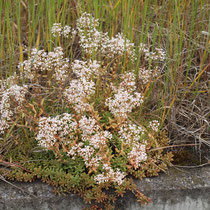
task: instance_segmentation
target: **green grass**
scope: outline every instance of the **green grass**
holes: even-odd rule
[[[22,0],[2,0],[0,3],[0,29],[1,33],[0,38],[0,78],[7,77],[17,70],[17,63],[28,57],[32,47],[38,47],[50,51],[54,45],[50,31],[50,29],[55,22],[59,22],[63,25],[69,25],[75,28],[76,20],[84,11],[94,14],[93,16],[100,19],[100,29],[107,32],[112,36],[122,31],[128,38],[136,44],[142,42],[151,44],[153,48],[157,46],[163,47],[167,53],[167,64],[162,75],[155,84],[149,87],[147,94],[150,99],[145,104],[144,108],[149,115],[155,115],[170,127],[170,124],[173,120],[173,110],[181,106],[183,101],[188,100],[191,102],[196,99],[205,97],[209,89],[208,78],[208,68],[209,36],[200,33],[203,31],[210,33],[208,2],[207,0],[166,0],[162,1],[156,0],[82,0],[75,1],[59,0],[34,0],[30,1]],[[73,57],[77,55],[72,48],[70,53],[66,48],[66,55]],[[139,58],[136,67],[136,72],[141,61]],[[154,101],[157,105],[151,108]],[[26,52],[24,52],[24,45],[26,45]]]

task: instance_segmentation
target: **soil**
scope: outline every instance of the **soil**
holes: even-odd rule
[[[175,165],[186,166],[198,166],[204,164],[208,164],[210,160],[210,148],[206,146],[202,146],[202,148],[198,149],[197,149],[194,147],[182,147],[181,149],[173,151],[173,155],[174,155],[173,159],[174,159],[172,163]]]

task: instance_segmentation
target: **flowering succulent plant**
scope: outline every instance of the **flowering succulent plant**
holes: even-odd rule
[[[36,177],[56,186],[59,184],[64,192],[74,191],[83,196],[86,201],[106,202],[110,203],[114,201],[114,197],[106,195],[103,189],[116,188],[116,195],[120,195],[129,189],[136,192],[137,197],[143,202],[148,201],[144,195],[140,193],[128,175],[140,178],[157,174],[160,170],[165,170],[171,159],[171,154],[158,149],[152,152],[152,148],[167,145],[167,138],[159,128],[159,123],[156,119],[151,121],[146,119],[139,121],[135,120],[135,116],[139,114],[138,109],[144,102],[144,86],[160,73],[155,65],[153,70],[139,67],[139,75],[128,69],[126,65],[121,65],[122,71],[118,71],[119,67],[116,63],[124,59],[134,65],[137,57],[135,45],[121,33],[113,37],[109,38],[108,34],[97,30],[99,23],[92,15],[85,13],[78,19],[76,29],[56,23],[52,27],[53,37],[62,36],[72,39],[77,35],[80,39],[79,43],[84,52],[84,57],[80,60],[76,59],[71,61],[64,57],[63,48],[57,47],[51,52],[46,53],[44,50],[32,49],[30,58],[19,64],[19,76],[14,76],[0,82],[0,134],[4,139],[8,130],[19,142],[24,132],[31,140],[31,151],[38,148],[43,149],[38,153],[27,154],[32,158],[36,157],[48,161],[49,165],[25,163],[26,172],[21,179],[17,174],[24,173],[19,171],[15,174],[7,173],[8,179],[13,177],[19,180],[32,180]],[[161,50],[155,47],[155,52],[151,52],[148,46],[141,44],[139,48],[146,62],[150,60],[163,62],[166,54]],[[52,159],[57,161],[55,165],[51,164]],[[115,64],[109,66],[111,60]],[[21,82],[24,77],[25,85]]]

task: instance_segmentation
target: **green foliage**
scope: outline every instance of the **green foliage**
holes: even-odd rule
[[[9,168],[1,168],[0,173],[7,179],[12,181],[14,180],[27,182],[31,182],[38,179],[55,187],[54,191],[57,193],[77,193],[84,198],[85,202],[92,202],[92,207],[104,204],[107,209],[111,209],[111,207],[118,196],[122,196],[128,190],[132,191],[137,196],[137,200],[143,204],[149,202],[151,200],[138,191],[137,187],[133,182],[131,178],[128,178],[119,186],[110,182],[99,185],[96,184],[93,176],[87,173],[84,162],[81,157],[74,160],[64,155],[61,159],[57,159],[52,151],[34,151],[33,143],[32,141],[30,151],[33,151],[25,156],[19,157],[17,153],[11,156],[12,152],[5,154],[8,160],[11,159],[8,163]],[[114,157],[111,162],[112,162],[113,169],[118,168],[123,172],[128,172],[136,178],[142,179],[144,177],[157,176],[158,172],[166,170],[172,159],[172,153],[163,153],[159,149],[155,151],[151,151],[147,162],[143,163],[140,169],[135,170],[134,168],[129,167],[128,161],[123,154]],[[164,132],[160,132],[161,137],[157,141],[159,142],[159,146],[167,145],[167,138]],[[13,151],[21,150],[14,146]],[[15,165],[12,164],[22,160]],[[113,191],[114,187],[116,191]]]

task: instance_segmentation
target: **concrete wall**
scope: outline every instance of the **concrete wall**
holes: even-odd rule
[[[168,172],[157,177],[143,179],[142,181],[136,180],[139,189],[152,199],[152,203],[142,208],[139,203],[136,202],[135,196],[131,193],[126,193],[123,198],[119,198],[116,202],[115,209],[124,210],[138,210],[136,209],[150,210],[210,210],[210,167],[182,170],[171,168]],[[46,210],[50,209],[63,210],[79,210],[86,206],[87,206],[79,196],[72,194],[66,196],[60,195],[54,195],[52,187],[38,181],[31,183],[23,183],[13,182],[9,184],[4,181],[0,181],[0,210],[20,209],[21,210]]]

